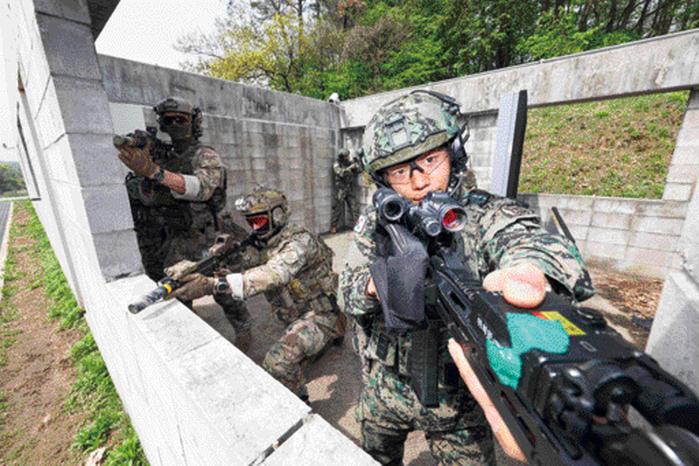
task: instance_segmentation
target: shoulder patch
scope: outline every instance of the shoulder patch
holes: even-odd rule
[[[353,229],[355,233],[359,234],[363,234],[366,227],[367,220],[365,215],[361,215],[358,219],[358,220]]]

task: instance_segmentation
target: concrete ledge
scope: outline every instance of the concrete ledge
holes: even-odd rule
[[[134,316],[127,311],[127,304],[154,287],[154,283],[142,275],[112,282],[101,287],[104,294],[100,299],[93,291],[87,318],[115,383],[152,464],[250,464],[296,427],[310,412],[307,406],[179,302],[159,303]]]
[[[330,426],[326,421],[317,415],[311,415],[304,423],[302,427],[288,440],[279,447],[263,464],[271,466],[295,466],[299,465],[310,466],[345,465],[361,466],[366,465],[377,465],[378,463],[367,454],[355,446],[352,442]]]
[[[696,337],[696,332],[699,327],[699,287],[688,275],[682,272],[675,272],[668,275],[663,290],[658,311],[652,327],[646,349],[667,371],[677,376],[696,392],[699,392],[699,371],[696,363],[699,359],[699,341]]]

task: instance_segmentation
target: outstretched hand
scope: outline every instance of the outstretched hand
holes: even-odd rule
[[[525,263],[514,267],[497,270],[490,273],[486,276],[483,282],[483,287],[488,291],[497,291],[502,292],[503,297],[506,301],[514,306],[528,309],[536,307],[542,303],[549,285],[547,278],[539,268],[529,263]]]

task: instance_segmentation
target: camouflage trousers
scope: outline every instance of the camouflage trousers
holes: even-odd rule
[[[342,188],[337,190],[333,199],[331,224],[339,230],[345,227],[352,228],[358,217],[358,212],[359,212],[357,199],[353,191],[349,189]]]
[[[464,387],[452,393],[440,389],[440,406],[435,408],[424,408],[407,381],[376,361],[372,361],[368,381],[361,394],[357,412],[362,428],[362,448],[381,464],[401,465],[407,434],[414,430],[424,430],[431,452],[441,465],[470,465],[495,464],[492,434],[480,407]]]
[[[163,228],[150,228],[150,229],[138,231],[137,238],[142,261],[146,274],[156,282],[164,277],[164,269],[182,260],[188,260],[197,261],[202,259],[205,253],[215,238],[213,230],[203,233],[197,230],[175,234],[168,232]]]
[[[220,305],[226,318],[233,327],[235,331],[235,344],[241,351],[246,352],[249,348],[251,338],[252,320],[245,303],[234,299],[228,294],[213,294],[216,303]]]
[[[357,320],[356,318],[350,318],[351,323],[350,325],[352,333],[352,339],[351,341],[353,350],[359,357],[361,363],[362,381],[365,386],[368,382],[370,364],[370,360],[367,359],[365,355],[365,351],[368,345],[369,339],[367,332]]]
[[[262,364],[264,369],[298,396],[304,400],[308,398],[303,371],[303,366],[324,350],[329,343],[344,335],[344,324],[340,320],[340,315],[337,311],[332,310],[328,311],[308,311],[298,319],[289,324],[283,335],[270,349],[267,353]]]

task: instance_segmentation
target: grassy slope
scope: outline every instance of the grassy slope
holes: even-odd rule
[[[688,98],[688,92],[677,92],[588,103],[539,108],[530,110],[520,182],[520,192],[591,195],[639,198],[661,198],[671,157]]]
[[[50,318],[59,320],[62,328],[77,328],[83,335],[70,351],[77,374],[70,398],[66,404],[66,410],[80,410],[89,413],[89,423],[75,434],[73,447],[86,453],[103,446],[110,447],[104,465],[138,465],[147,464],[137,437],[121,404],[103,361],[83,316],[83,311],[78,305],[69,287],[44,231],[29,201],[15,203],[16,209],[30,209],[32,218],[23,231],[15,232],[13,227],[12,234],[29,235],[36,240],[35,254],[39,257],[44,272],[36,274],[37,286],[43,285],[53,304],[47,312]],[[10,268],[3,294],[12,293],[11,257],[8,257]]]

